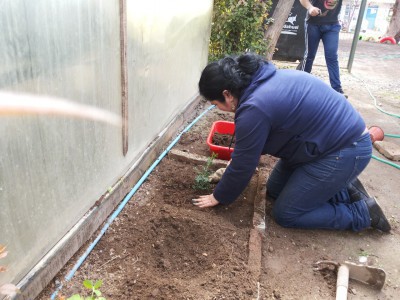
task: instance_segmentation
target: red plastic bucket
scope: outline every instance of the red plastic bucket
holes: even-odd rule
[[[384,138],[384,133],[382,129],[380,127],[376,126],[372,126],[368,128],[370,135],[372,143],[374,143],[376,141],[382,141]]]
[[[231,153],[233,152],[233,148],[226,147],[218,145],[213,144],[213,138],[215,133],[222,134],[233,135],[235,130],[235,127],[234,122],[222,121],[217,121],[213,123],[213,124],[207,139],[207,145],[209,146],[211,154],[213,153],[217,154],[217,159],[230,160],[231,158]]]

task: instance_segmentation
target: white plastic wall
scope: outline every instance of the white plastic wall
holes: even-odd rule
[[[156,0],[152,1],[126,0],[127,28],[128,120],[128,153],[123,155],[121,129],[93,121],[56,116],[38,116],[0,115],[0,244],[7,245],[9,255],[1,261],[9,267],[9,272],[0,273],[0,283],[11,282],[17,283],[65,234],[90,208],[136,161],[149,144],[197,93],[197,84],[200,73],[207,60],[208,39],[211,24],[212,0]],[[121,114],[120,12],[118,0],[1,0],[0,7],[0,90],[61,97]]]

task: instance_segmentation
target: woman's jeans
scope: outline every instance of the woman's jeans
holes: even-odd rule
[[[342,88],[340,78],[338,58],[338,53],[339,33],[341,28],[340,24],[324,25],[320,25],[310,24],[306,22],[305,25],[305,45],[306,47],[303,61],[301,66],[301,70],[311,73],[314,60],[319,46],[320,40],[323,42],[325,59],[329,75],[330,84],[332,88],[339,92]]]
[[[282,226],[287,227],[315,229],[330,229],[345,230],[349,229],[357,231],[370,227],[370,218],[368,208],[364,200],[351,203],[346,186],[361,173],[370,161],[372,152],[372,144],[368,133],[362,136],[350,146],[330,154],[322,158],[295,168],[288,168],[283,161],[279,160],[273,170],[267,182],[267,195],[274,199],[273,210],[273,216],[276,222]]]

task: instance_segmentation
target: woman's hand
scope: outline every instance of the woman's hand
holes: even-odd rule
[[[308,13],[312,16],[316,16],[320,14],[321,14],[321,10],[319,8],[312,6],[311,5],[308,9]]]
[[[219,203],[212,194],[208,195],[203,195],[196,199],[192,199],[192,203],[200,208],[204,208],[211,207],[218,205]]]

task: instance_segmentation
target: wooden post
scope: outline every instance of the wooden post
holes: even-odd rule
[[[128,85],[127,80],[128,76],[127,71],[127,33],[126,10],[126,0],[119,0],[120,12],[120,50],[121,72],[121,97],[122,127],[122,134],[123,152],[124,157],[128,150]]]
[[[268,40],[269,44],[266,56],[267,60],[271,60],[273,55],[275,51],[275,47],[283,27],[294,4],[294,0],[290,0],[286,1],[282,0],[279,0],[272,15],[273,23],[269,25],[264,35],[267,40]]]

